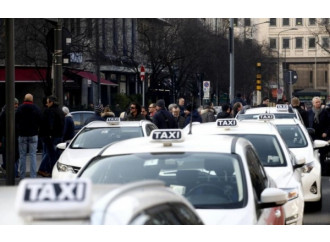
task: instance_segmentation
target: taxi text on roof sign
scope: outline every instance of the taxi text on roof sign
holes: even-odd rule
[[[69,180],[36,179],[25,179],[20,182],[18,189],[16,201],[16,208],[19,215],[35,218],[70,218],[85,217],[90,214],[91,202],[91,182],[89,179]]]
[[[260,114],[258,117],[259,120],[266,120],[275,119],[275,118],[274,114]]]
[[[162,131],[158,130],[159,131],[154,131],[152,135],[152,139],[155,140],[170,140],[175,139],[173,140],[178,140],[182,138],[182,132],[179,130],[165,131],[167,130]]]
[[[106,120],[107,123],[110,124],[119,124],[120,122],[120,118],[118,117],[108,117]]]
[[[217,126],[222,127],[228,127],[237,126],[237,120],[235,119],[218,119],[217,122]]]

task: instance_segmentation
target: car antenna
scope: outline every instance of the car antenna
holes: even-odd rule
[[[191,115],[190,118],[189,129],[189,133],[187,134],[192,134],[192,114],[194,107],[194,98],[192,94],[191,112],[190,115]]]

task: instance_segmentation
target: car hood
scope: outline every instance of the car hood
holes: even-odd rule
[[[68,149],[64,150],[64,151],[60,157],[59,160],[60,163],[72,166],[81,167],[85,165],[91,158],[97,155],[102,148],[98,148],[100,149]]]
[[[288,167],[265,167],[266,172],[275,182],[278,188],[295,187],[296,187],[299,180],[296,180],[294,172]]]

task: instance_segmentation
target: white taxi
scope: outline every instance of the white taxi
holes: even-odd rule
[[[0,190],[0,200],[1,204],[0,213],[0,224],[5,225],[18,225],[22,224],[39,225],[63,225],[67,224],[78,225],[82,224],[91,225],[187,225],[204,224],[190,203],[183,197],[164,185],[161,181],[144,181],[131,183],[123,185],[93,185],[89,179],[70,179],[66,180],[42,179],[25,179],[20,182],[19,187],[6,187]]]
[[[220,224],[224,225],[245,224],[284,224],[285,216],[282,206],[288,199],[287,192],[277,188],[274,181],[267,176],[251,143],[244,138],[224,136],[185,136],[182,130],[154,130],[149,137],[126,140],[111,144],[85,165],[78,174],[78,178],[89,178],[96,184],[120,184],[148,179],[155,179],[164,181],[166,185],[185,197],[194,206],[204,223],[213,225]]]
[[[276,106],[272,107],[254,107],[241,110],[236,116],[235,118],[239,120],[252,119],[257,119],[259,118],[259,114],[274,114],[276,119],[299,119],[303,124],[303,120],[300,114],[297,109],[293,108],[289,105],[285,104],[277,104]]]
[[[303,157],[297,158],[290,152],[274,124],[260,120],[253,120],[239,121],[235,119],[218,119],[216,122],[210,123],[195,124],[190,127],[185,127],[185,132],[199,137],[201,134],[222,134],[233,135],[246,138],[253,144],[268,175],[273,178],[279,188],[288,193],[289,200],[284,206],[286,217],[286,224],[297,224],[301,225],[303,221],[304,207],[304,199],[301,180],[301,172],[299,168],[305,164],[305,160]],[[265,114],[260,116],[262,119],[268,118],[273,114]]]
[[[321,168],[318,149],[327,146],[328,142],[321,140],[315,140],[313,141],[310,137],[308,132],[304,125],[299,121],[295,119],[275,119],[270,122],[275,124],[285,142],[290,150],[297,156],[302,156],[306,158],[306,165],[302,169],[302,182],[305,202],[312,202],[314,209],[322,209],[322,200],[321,177]]]
[[[88,124],[81,129],[69,143],[61,143],[57,145],[58,149],[64,150],[52,170],[52,178],[74,178],[79,170],[88,160],[94,156],[106,145],[110,143],[126,139],[151,135],[150,134],[152,130],[157,129],[157,126],[151,122],[146,120],[136,121],[120,121],[120,118],[108,118],[107,121],[95,121]]]

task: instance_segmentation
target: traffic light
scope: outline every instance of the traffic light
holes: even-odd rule
[[[261,91],[261,63],[259,62],[257,62],[256,66],[256,70],[257,74],[256,75],[256,89],[257,91]]]

